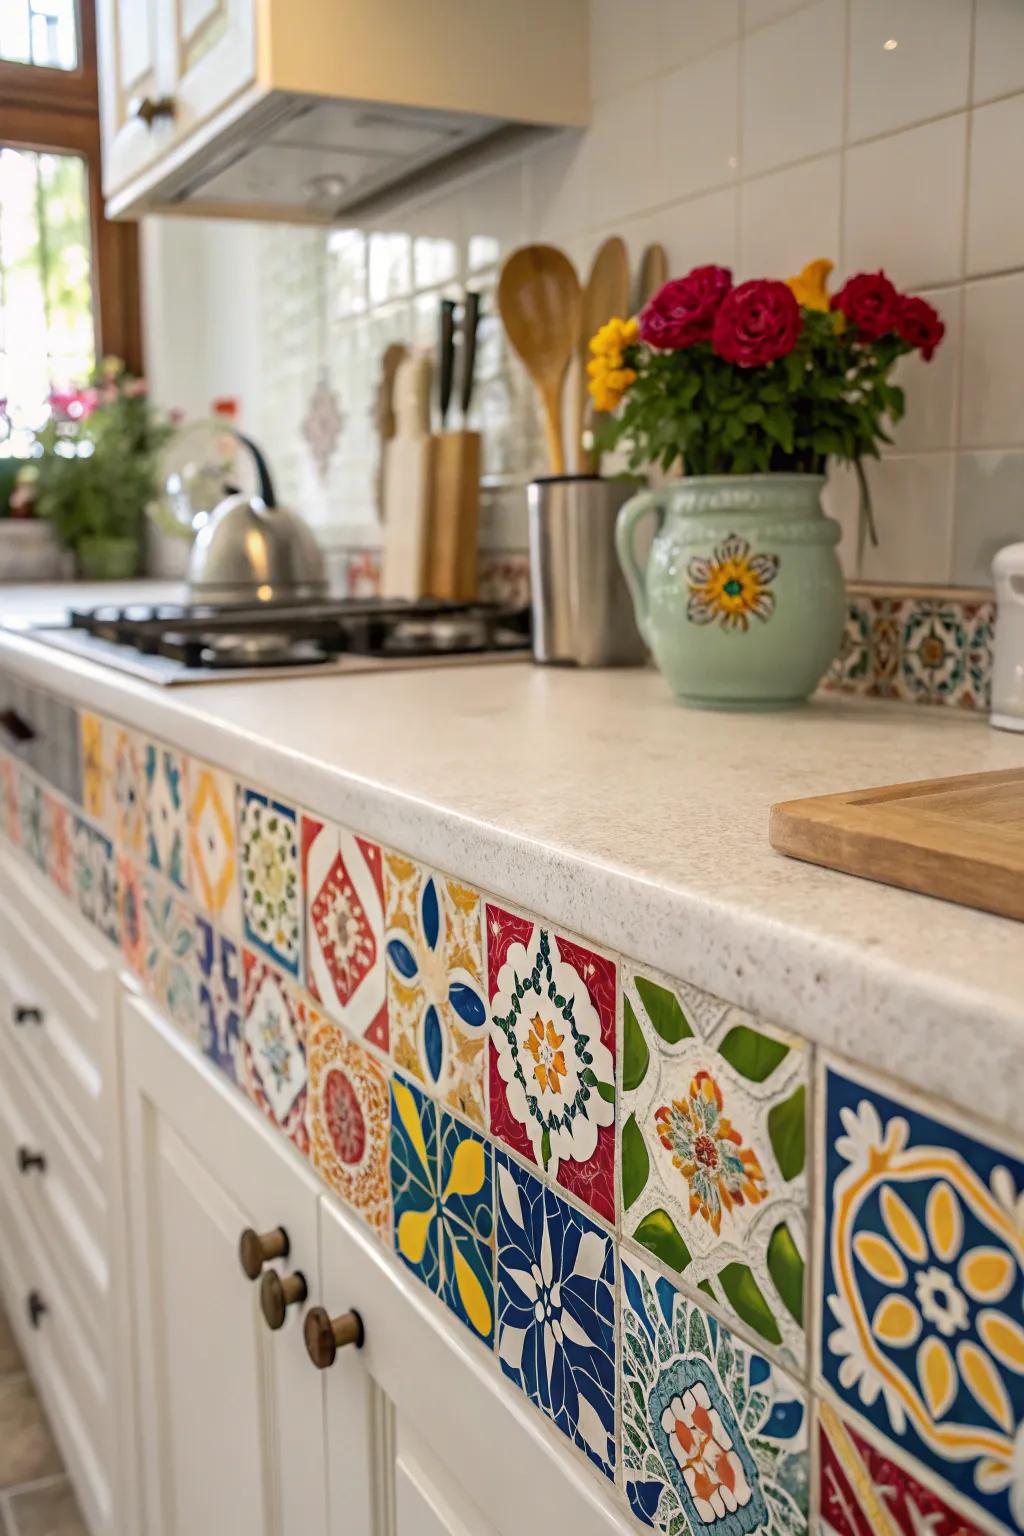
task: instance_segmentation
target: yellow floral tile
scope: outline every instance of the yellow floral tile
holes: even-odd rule
[[[79,716],[81,741],[83,806],[86,813],[105,825],[108,806],[108,786],[105,750],[105,724],[100,716],[83,711]]]
[[[241,915],[235,818],[235,783],[229,774],[194,759],[188,767],[188,846],[192,893],[201,910],[221,928],[235,936],[241,933]]]

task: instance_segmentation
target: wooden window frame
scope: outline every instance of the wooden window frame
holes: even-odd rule
[[[80,155],[87,168],[96,358],[112,354],[122,359],[133,374],[143,375],[138,242],[135,225],[109,222],[104,216],[101,176],[101,145],[96,58],[95,0],[77,0],[79,67],[72,71],[0,60],[0,144],[37,151]]]

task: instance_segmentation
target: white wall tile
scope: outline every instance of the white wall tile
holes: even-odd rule
[[[959,115],[852,148],[846,152],[843,268],[846,273],[883,267],[898,285],[944,284],[961,276],[966,117]]]
[[[541,147],[530,159],[526,167],[526,192],[528,216],[522,238],[545,242],[557,242],[582,231],[588,223],[588,174],[592,151],[591,134],[570,133],[561,135]]]
[[[894,452],[908,452],[949,447],[955,440],[957,393],[962,354],[962,290],[959,286],[928,292],[927,299],[939,312],[946,328],[945,336],[930,361],[926,362],[916,353],[900,359],[893,374],[893,381],[904,388],[906,395],[906,414],[892,431]]]
[[[1024,88],[1024,7],[1019,0],[976,0],[973,81],[973,101],[978,102]]]
[[[835,148],[840,143],[842,128],[843,23],[844,15],[842,0],[817,0],[817,3],[746,37],[743,46],[743,120],[742,165],[744,174],[769,169]]]
[[[972,117],[968,205],[967,271],[969,275],[1024,266],[1024,93],[974,110]]]
[[[670,275],[682,275],[697,265],[714,264],[734,267],[736,260],[737,226],[737,192],[735,188],[728,188],[690,199],[663,210],[651,219],[648,235],[643,244],[656,239],[666,246]]]
[[[853,140],[888,132],[965,106],[968,100],[972,0],[850,0],[848,136]]]
[[[738,177],[738,47],[734,44],[687,65],[662,79],[660,86],[660,155],[658,201],[681,197],[726,183]]]
[[[1024,273],[966,285],[964,315],[964,352],[960,444],[966,447],[1000,447],[1024,445],[1024,388],[1022,384],[1022,359],[1024,355]]]
[[[942,583],[950,580],[953,519],[954,454],[947,453],[894,457],[866,465],[880,545],[865,544],[860,574],[863,579],[871,581]]]
[[[735,40],[740,32],[740,0],[715,0],[711,5],[705,0],[661,0],[660,69],[673,69]],[[622,10],[631,11],[631,5],[616,0]]]
[[[610,96],[660,72],[664,67],[660,55],[661,11],[662,0],[630,0],[627,5],[620,0],[591,0],[590,32],[591,48],[591,87],[594,100]]]
[[[820,256],[838,261],[840,237],[841,158],[838,152],[828,156],[745,182],[740,189],[740,224],[738,274],[741,278],[768,276],[784,278],[799,272],[806,263]]]
[[[606,226],[625,216],[648,209],[660,200],[658,137],[658,93],[645,83],[595,106],[588,147],[587,182],[587,213],[589,225]]]
[[[743,0],[744,8],[744,29],[748,32],[765,25],[807,5],[810,0]]]
[[[991,564],[997,551],[1008,544],[1024,540],[1024,451],[963,453],[958,456],[955,497],[954,528],[953,581],[963,585],[989,585],[992,579]]]

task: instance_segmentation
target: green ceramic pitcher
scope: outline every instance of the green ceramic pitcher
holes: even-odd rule
[[[619,511],[616,532],[618,554],[633,600],[639,628],[676,697],[688,705],[723,709],[767,709],[794,704],[808,697],[839,652],[847,608],[844,582],[836,551],[841,528],[821,510],[822,475],[780,474],[690,477],[635,496]],[[638,524],[651,515],[659,520],[644,570],[635,552]]]

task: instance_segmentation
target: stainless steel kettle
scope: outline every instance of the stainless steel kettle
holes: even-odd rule
[[[254,443],[238,434],[255,459],[259,477],[259,494],[253,498],[237,492],[221,501],[194,540],[188,567],[188,584],[195,601],[222,603],[299,601],[326,596],[327,586],[323,556],[311,529],[298,514],[278,506],[267,464]]]

